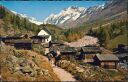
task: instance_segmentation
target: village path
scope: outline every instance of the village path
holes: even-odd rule
[[[72,76],[74,75],[72,75],[68,72],[61,68],[56,66],[53,64],[55,62],[50,62],[54,72],[58,77],[61,81],[76,81],[76,79]],[[45,60],[49,61],[47,57],[44,57]]]
[[[76,79],[72,76],[74,75],[72,75],[63,69],[59,67],[55,66],[53,66],[53,69],[56,74],[57,74],[58,78],[62,81],[76,81]]]

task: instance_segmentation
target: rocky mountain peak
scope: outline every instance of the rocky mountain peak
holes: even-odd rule
[[[86,9],[86,8],[83,7],[71,6],[63,10],[58,14],[52,14],[44,20],[44,23],[55,24],[55,25],[62,24],[67,21],[77,20],[81,15],[85,13]]]
[[[51,15],[47,17],[44,21],[45,24],[52,24],[57,25],[63,28],[75,27],[80,25],[86,22],[92,22],[98,20],[102,18],[103,19],[107,18],[111,18],[113,16],[118,16],[115,14],[118,14],[122,12],[126,11],[126,3],[125,5],[126,1],[125,3],[126,0],[110,0],[112,1],[107,1],[104,3],[100,5],[98,5],[92,6],[88,8],[73,6],[71,6],[63,10],[58,14],[54,14],[53,16],[53,13],[51,18]]]

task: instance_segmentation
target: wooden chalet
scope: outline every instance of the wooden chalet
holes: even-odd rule
[[[30,40],[17,40],[15,41],[14,42],[14,47],[17,49],[22,49],[31,50],[32,48],[32,41]]]
[[[50,38],[49,37],[49,35],[45,35],[37,36],[38,35],[30,37],[31,38],[33,43],[36,44],[45,43],[46,39]]]
[[[65,46],[61,46],[60,49],[60,54],[61,58],[76,59],[74,58],[76,58],[77,50],[73,47]]]
[[[94,55],[98,53],[101,53],[101,51],[100,47],[96,46],[86,46],[82,47],[79,51],[80,52],[79,59],[81,60],[85,59],[85,56],[90,55]]]
[[[12,36],[6,36],[8,37],[3,37],[2,40],[6,45],[13,45],[15,40],[19,40],[23,38],[22,37]]]
[[[60,45],[62,46],[51,46],[49,50],[51,51],[49,52],[53,54],[53,56],[57,56],[63,58],[67,57],[65,58],[71,58],[75,57],[77,52],[75,48],[64,45]]]
[[[76,50],[74,47],[62,47],[64,46],[60,47],[60,51],[61,55],[72,55],[76,54],[77,51]]]
[[[94,58],[93,57],[94,61],[94,65],[102,67],[108,69],[116,69],[117,67],[118,61],[119,61],[118,57],[112,54],[96,54]]]

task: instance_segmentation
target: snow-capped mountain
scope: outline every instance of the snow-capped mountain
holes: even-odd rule
[[[15,14],[15,15],[19,15],[21,17],[26,18],[31,22],[36,24],[39,25],[43,24],[43,22],[37,21],[34,17],[30,17],[25,14],[18,13],[14,11],[11,10],[11,12]]]
[[[72,6],[68,8],[63,10],[58,14],[52,14],[44,20],[44,23],[47,24],[47,23],[50,24],[60,25],[66,23],[64,24],[69,23],[75,21],[79,20],[77,19],[81,19],[85,17],[87,18],[85,19],[89,19],[85,16],[91,15],[92,13],[96,13],[94,12],[101,10],[99,9],[103,9],[103,5],[99,5],[97,6],[96,6],[88,8],[80,7]]]
[[[126,0],[112,0],[110,1],[106,1],[104,4],[100,5],[92,6],[88,8],[83,7],[71,6],[67,8],[62,10],[60,13],[56,14],[52,13],[54,14],[49,15],[46,19],[41,22],[37,21],[36,19],[32,17],[28,17],[27,15],[18,13],[14,11],[11,11],[15,14],[18,14],[20,16],[28,19],[29,21],[38,25],[43,24],[53,24],[59,26],[63,28],[70,28],[79,26],[86,22],[86,23],[91,22],[91,23],[97,21],[103,20],[107,20],[109,21],[113,19],[113,17],[115,18],[119,18],[124,17],[125,19],[127,13],[126,12],[122,14],[119,14],[125,11],[127,11],[127,4]]]
[[[83,16],[85,14],[86,10],[86,8],[82,7],[78,7],[72,6],[68,8],[63,10],[58,14],[52,14],[44,20],[44,23],[55,24],[62,24],[66,22],[67,21],[72,21],[70,20],[74,21],[78,19],[78,18]]]
[[[86,22],[91,22],[99,20],[104,20],[109,19],[114,17],[112,16],[118,16],[117,18],[124,16],[122,15],[122,13],[120,17],[118,14],[123,12],[127,10],[127,5],[125,1],[126,0],[110,0],[112,1],[108,1],[101,5],[98,5],[87,8],[81,7],[72,6],[61,11],[60,13],[56,14],[52,14],[46,18],[43,22],[43,23],[48,24],[54,24],[59,26],[63,28],[70,28],[75,27],[82,24]]]

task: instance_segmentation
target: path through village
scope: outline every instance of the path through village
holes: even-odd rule
[[[72,76],[74,75],[72,75],[68,72],[61,68],[56,66],[52,63],[51,64],[51,65],[55,74],[56,74],[61,81],[76,81],[76,79]],[[43,57],[45,58],[45,60],[49,61],[47,57]]]
[[[88,36],[84,36],[84,37],[75,42],[71,42],[71,43],[66,42],[63,44],[69,45],[71,47],[80,47],[88,45],[97,45],[98,39],[94,37]],[[76,81],[76,79],[72,76],[74,75],[72,75],[68,72],[61,68],[54,65],[53,64],[52,62],[51,64],[55,73],[61,81]],[[47,54],[49,50],[48,49],[44,51],[46,52]]]
[[[76,79],[72,76],[74,75],[72,75],[68,72],[61,68],[56,66],[53,66],[53,71],[54,69],[55,74],[57,74],[58,78],[62,81],[76,81]]]

